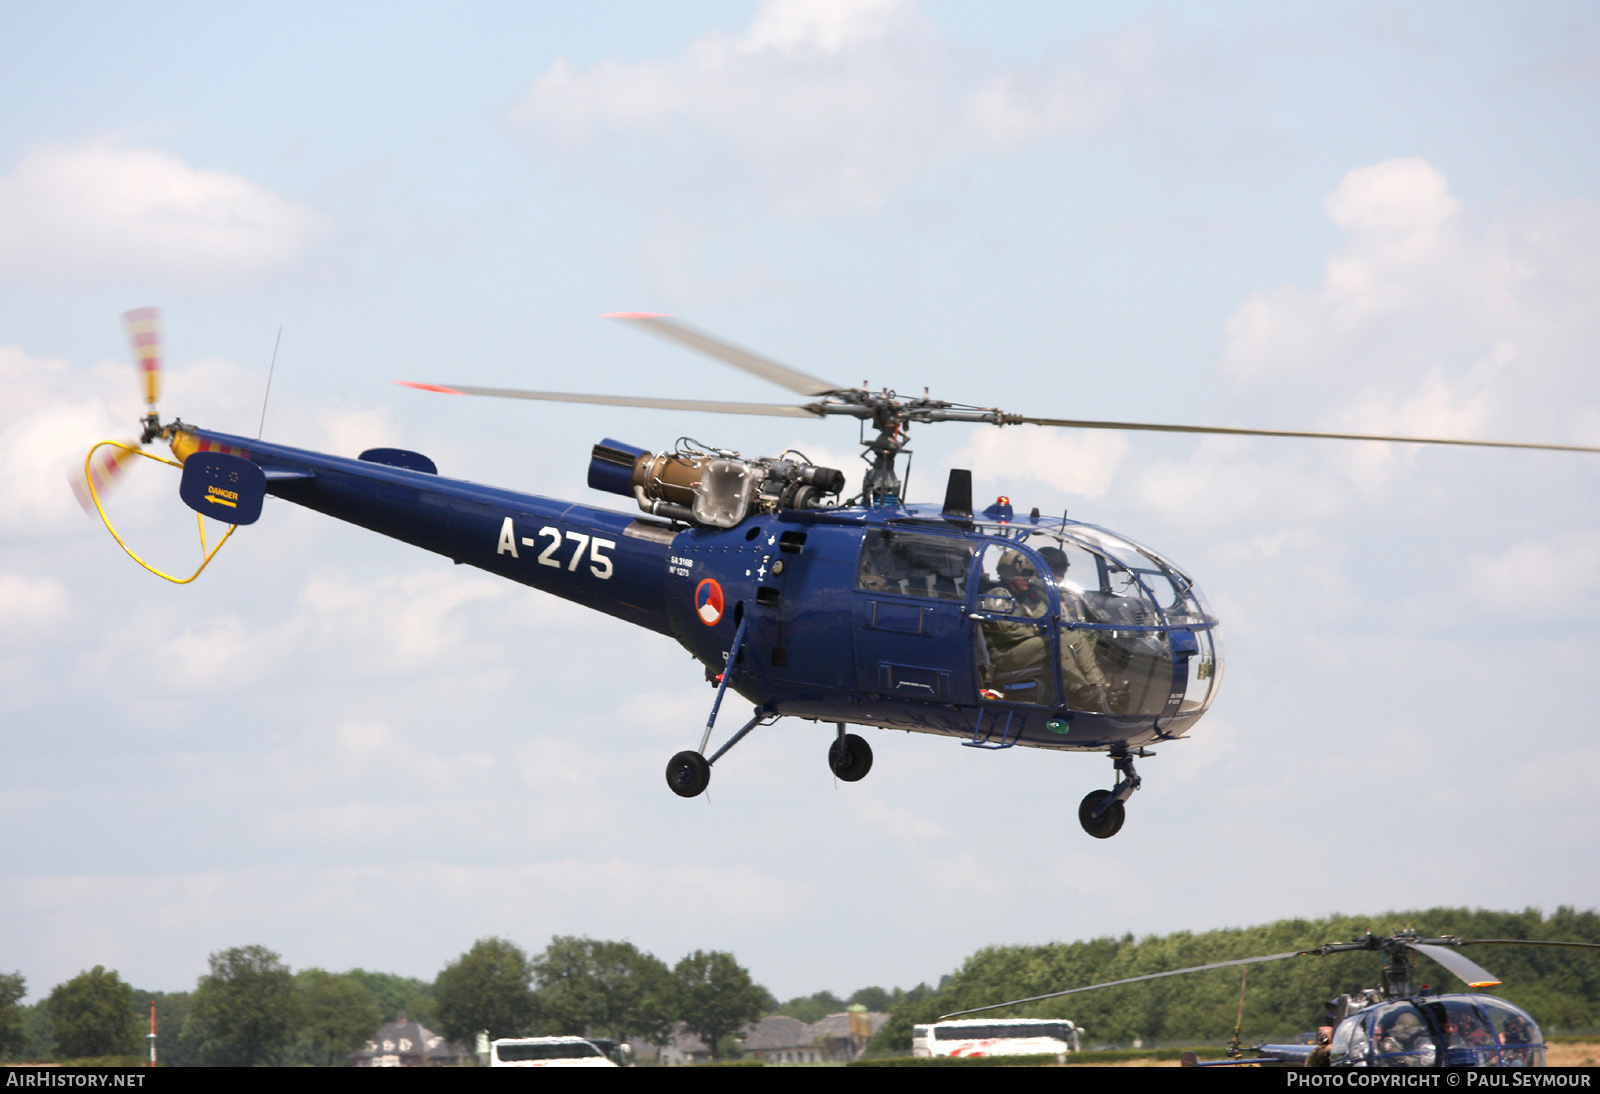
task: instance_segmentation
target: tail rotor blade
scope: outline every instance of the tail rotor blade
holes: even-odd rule
[[[110,443],[99,445],[89,458],[86,473],[72,471],[68,473],[69,483],[79,504],[87,514],[94,515],[96,508],[94,501],[95,496],[104,498],[112,491],[123,476],[130,461],[139,454],[136,443],[130,441],[126,446]],[[92,494],[89,485],[91,481],[93,485]]]
[[[159,308],[146,307],[128,311],[123,317],[133,351],[142,373],[145,399],[149,411],[154,412],[159,395],[162,363]]]

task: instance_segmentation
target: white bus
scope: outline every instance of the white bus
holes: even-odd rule
[[[489,1067],[614,1067],[618,1065],[606,1056],[596,1045],[585,1039],[572,1036],[559,1037],[505,1038],[494,1040],[490,1046]]]
[[[974,1057],[981,1056],[1049,1054],[1059,1055],[1079,1051],[1081,1028],[1064,1019],[965,1019],[913,1026],[913,1057],[954,1056]]]

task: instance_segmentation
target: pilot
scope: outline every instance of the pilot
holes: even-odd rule
[[[1538,1044],[1538,1039],[1525,1019],[1515,1014],[1504,1019],[1502,1026],[1502,1035],[1503,1047],[1501,1053],[1501,1063],[1510,1066],[1524,1066],[1535,1062],[1535,1050],[1531,1046]]]
[[[1032,680],[1040,689],[1031,693],[1029,701],[1048,702],[1053,700],[1053,681],[1049,672],[1049,642],[1038,624],[1018,619],[985,620],[982,625],[989,682],[996,685],[1006,681]],[[1049,615],[1049,597],[1031,562],[1015,549],[1007,549],[995,567],[996,581],[988,591],[1007,594],[996,598],[1005,606],[997,609],[1009,615],[1041,619]]]
[[[1040,550],[1040,556],[1051,569],[1061,600],[1061,661],[1070,705],[1078,709],[1105,712],[1112,711],[1108,683],[1096,656],[1098,641],[1095,632],[1070,628],[1071,623],[1088,621],[1090,615],[1079,591],[1066,582],[1066,578],[1070,563],[1066,553],[1058,546],[1048,546]]]
[[[1042,618],[1049,613],[1049,597],[1033,566],[1025,557],[1015,550],[1007,550],[996,567],[1001,584],[1011,595],[1016,602],[1018,613],[1034,618]],[[1028,627],[1027,633],[1036,633]]]
[[[1537,1039],[1533,1034],[1528,1022],[1520,1016],[1514,1014],[1505,1018],[1502,1024],[1505,1044],[1519,1044],[1534,1043]]]
[[[1420,1041],[1426,1044],[1431,1038],[1419,1015],[1408,1007],[1401,1007],[1392,1010],[1379,1019],[1376,1039],[1379,1053],[1394,1054],[1412,1052]]]

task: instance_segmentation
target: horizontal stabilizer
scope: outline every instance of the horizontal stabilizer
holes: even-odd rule
[[[358,459],[362,460],[429,474],[437,474],[437,468],[434,462],[424,455],[412,451],[394,448],[372,448],[361,453]]]

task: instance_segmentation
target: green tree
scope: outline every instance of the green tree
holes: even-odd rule
[[[297,1016],[293,976],[277,954],[261,946],[246,946],[215,952],[209,958],[211,973],[201,978],[193,995],[192,1008],[184,1030],[185,1038],[199,1043],[201,1063],[225,1066],[254,1066],[274,1064],[293,1040]]]
[[[370,1040],[383,1022],[379,1004],[363,986],[350,976],[331,974],[319,968],[301,971],[295,978],[299,1008],[299,1032],[307,1060],[322,1066],[335,1066]]]
[[[846,1004],[832,992],[824,990],[810,996],[796,997],[780,1005],[777,1009],[777,1013],[808,1023],[813,1023],[828,1015],[844,1011]]]
[[[378,1002],[383,1022],[397,1021],[402,1015],[432,1029],[437,1025],[437,1009],[433,984],[419,979],[355,968],[343,974],[362,986]]]
[[[24,1016],[20,1001],[26,994],[26,981],[19,971],[12,974],[0,974],[0,1059],[8,1059],[20,1053],[26,1038]]]
[[[632,1033],[657,1040],[673,1020],[671,973],[663,962],[626,941],[603,941],[560,935],[531,963],[538,983],[536,1001],[541,1023],[558,1033],[604,1035],[623,1041]]]
[[[521,1035],[533,1024],[536,1012],[531,982],[534,971],[525,953],[511,941],[498,938],[479,939],[472,948],[441,971],[434,984],[441,1032],[447,1039],[470,1046],[479,1031],[487,1031],[491,1039]]]
[[[673,971],[680,1019],[711,1048],[713,1057],[717,1056],[719,1040],[760,1017],[774,1001],[766,990],[753,982],[749,974],[729,953],[718,951],[705,952],[697,950],[680,961]]]
[[[132,1054],[137,1051],[137,1028],[132,1013],[132,989],[115,973],[98,965],[53,989],[46,1002],[50,1017],[55,1052],[58,1057],[68,1059]]]
[[[866,1007],[869,1012],[887,1012],[890,1008],[893,998],[889,992],[881,987],[874,986],[858,989],[847,1001],[848,1005],[860,1004]]]

